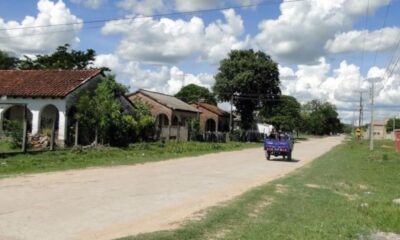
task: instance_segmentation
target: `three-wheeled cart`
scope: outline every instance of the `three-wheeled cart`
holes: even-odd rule
[[[272,155],[276,157],[281,156],[289,161],[293,160],[292,159],[292,154],[294,143],[293,138],[289,135],[285,135],[276,139],[272,138],[265,138],[264,141],[264,145],[265,155],[268,161],[269,159],[270,161]]]

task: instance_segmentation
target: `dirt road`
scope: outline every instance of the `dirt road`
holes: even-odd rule
[[[241,151],[212,154],[133,166],[125,166],[39,174],[0,180],[0,239],[110,239],[145,232],[171,228],[197,211],[234,197],[253,187],[284,175],[308,163],[342,141],[343,137],[330,137],[321,139],[314,139],[296,144],[293,157],[296,161],[291,162],[279,161],[266,161],[262,149],[250,149]]]

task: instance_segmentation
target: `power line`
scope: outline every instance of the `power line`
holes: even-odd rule
[[[390,1],[388,5],[387,5],[384,17],[383,23],[381,29],[384,29],[385,25],[386,27],[387,19],[389,14],[390,6],[391,8],[391,3]],[[378,51],[375,51],[374,59],[373,64],[374,67],[376,65],[377,55],[378,55]],[[378,46],[380,45],[382,40],[382,35],[384,34],[380,34],[379,37],[378,42]]]
[[[397,44],[393,49],[393,53],[391,57],[386,66],[385,71],[382,77],[384,78],[382,85],[382,87],[378,90],[377,91],[378,93],[383,89],[385,88],[387,83],[388,83],[389,79],[392,75],[395,69],[398,60],[399,59],[395,60],[396,56],[396,52],[398,55],[398,59],[400,56],[400,31],[398,35],[398,40]],[[394,66],[393,64],[396,60],[396,64]],[[390,70],[390,74],[388,74],[389,72]]]
[[[365,24],[365,32],[363,42],[363,48],[362,48],[360,69],[363,69],[364,65],[364,61],[365,49],[366,41],[368,30],[368,18],[369,12],[370,0],[368,0],[367,5],[366,11]],[[361,88],[361,75],[360,73],[359,82],[359,88]]]
[[[285,1],[275,0],[277,1],[271,0],[262,1],[257,3],[235,6],[224,7],[216,8],[204,9],[191,11],[171,12],[147,15],[143,15],[131,17],[119,18],[113,18],[92,20],[55,24],[42,25],[25,27],[3,28],[0,31],[21,30],[27,29],[44,28],[63,26],[77,25],[86,24],[101,23],[113,21],[127,21],[146,18],[153,18],[169,16],[184,15],[191,15],[201,13],[206,13],[210,12],[221,11],[231,9],[240,9],[261,6],[279,4],[284,4],[298,2],[307,1],[305,0],[289,0]]]

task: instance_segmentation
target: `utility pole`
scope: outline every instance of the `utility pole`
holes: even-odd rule
[[[230,120],[229,124],[230,122],[230,127],[229,129],[231,134],[233,131],[233,94],[232,94],[230,102],[231,109],[230,110],[230,118],[229,122]]]
[[[352,123],[352,127],[351,134],[354,135],[354,131],[355,121],[355,114],[356,110],[353,110]]]
[[[369,146],[371,151],[374,150],[374,139],[373,141],[374,135],[373,133],[374,129],[374,123],[373,125],[374,117],[374,96],[375,92],[374,91],[375,83],[375,79],[372,79],[371,84],[372,84],[371,89],[371,112],[370,129],[370,133],[369,131],[370,139],[370,146]]]
[[[392,131],[393,135],[393,139],[395,139],[395,131],[396,123],[395,125],[396,117],[397,116],[394,116],[393,121],[392,128],[393,126]]]
[[[363,95],[364,91],[360,91],[359,94],[360,92],[360,98],[359,113],[359,117],[358,126],[361,127],[363,123]]]

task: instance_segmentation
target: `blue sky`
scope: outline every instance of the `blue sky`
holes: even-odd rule
[[[293,95],[303,102],[316,98],[320,98],[336,104],[343,120],[350,121],[358,96],[353,92],[361,88],[365,90],[369,89],[368,77],[380,77],[382,90],[377,93],[378,112],[382,118],[394,114],[400,95],[398,80],[398,65],[394,68],[391,78],[384,79],[392,69],[385,69],[392,56],[396,59],[400,52],[396,47],[400,37],[400,0],[328,0],[324,1],[312,0],[302,0],[283,3],[270,0],[231,0],[219,1],[213,0],[195,1],[173,0],[52,0],[26,0],[22,1],[0,1],[0,29],[20,27],[30,29],[6,31],[0,31],[0,48],[18,55],[44,53],[52,52],[59,44],[70,43],[76,49],[94,48],[99,56],[95,66],[105,65],[111,68],[120,82],[130,86],[131,90],[138,88],[145,88],[173,94],[183,85],[194,83],[208,87],[212,86],[219,62],[232,49],[243,49],[252,48],[266,52],[280,65],[282,89],[285,94]],[[182,15],[138,19],[123,23],[107,22],[50,28],[34,28],[35,26],[105,19],[114,19],[136,16],[244,5],[249,4],[262,3],[257,7]],[[46,31],[57,31],[56,33],[46,34]],[[366,17],[367,7],[370,14]]]

